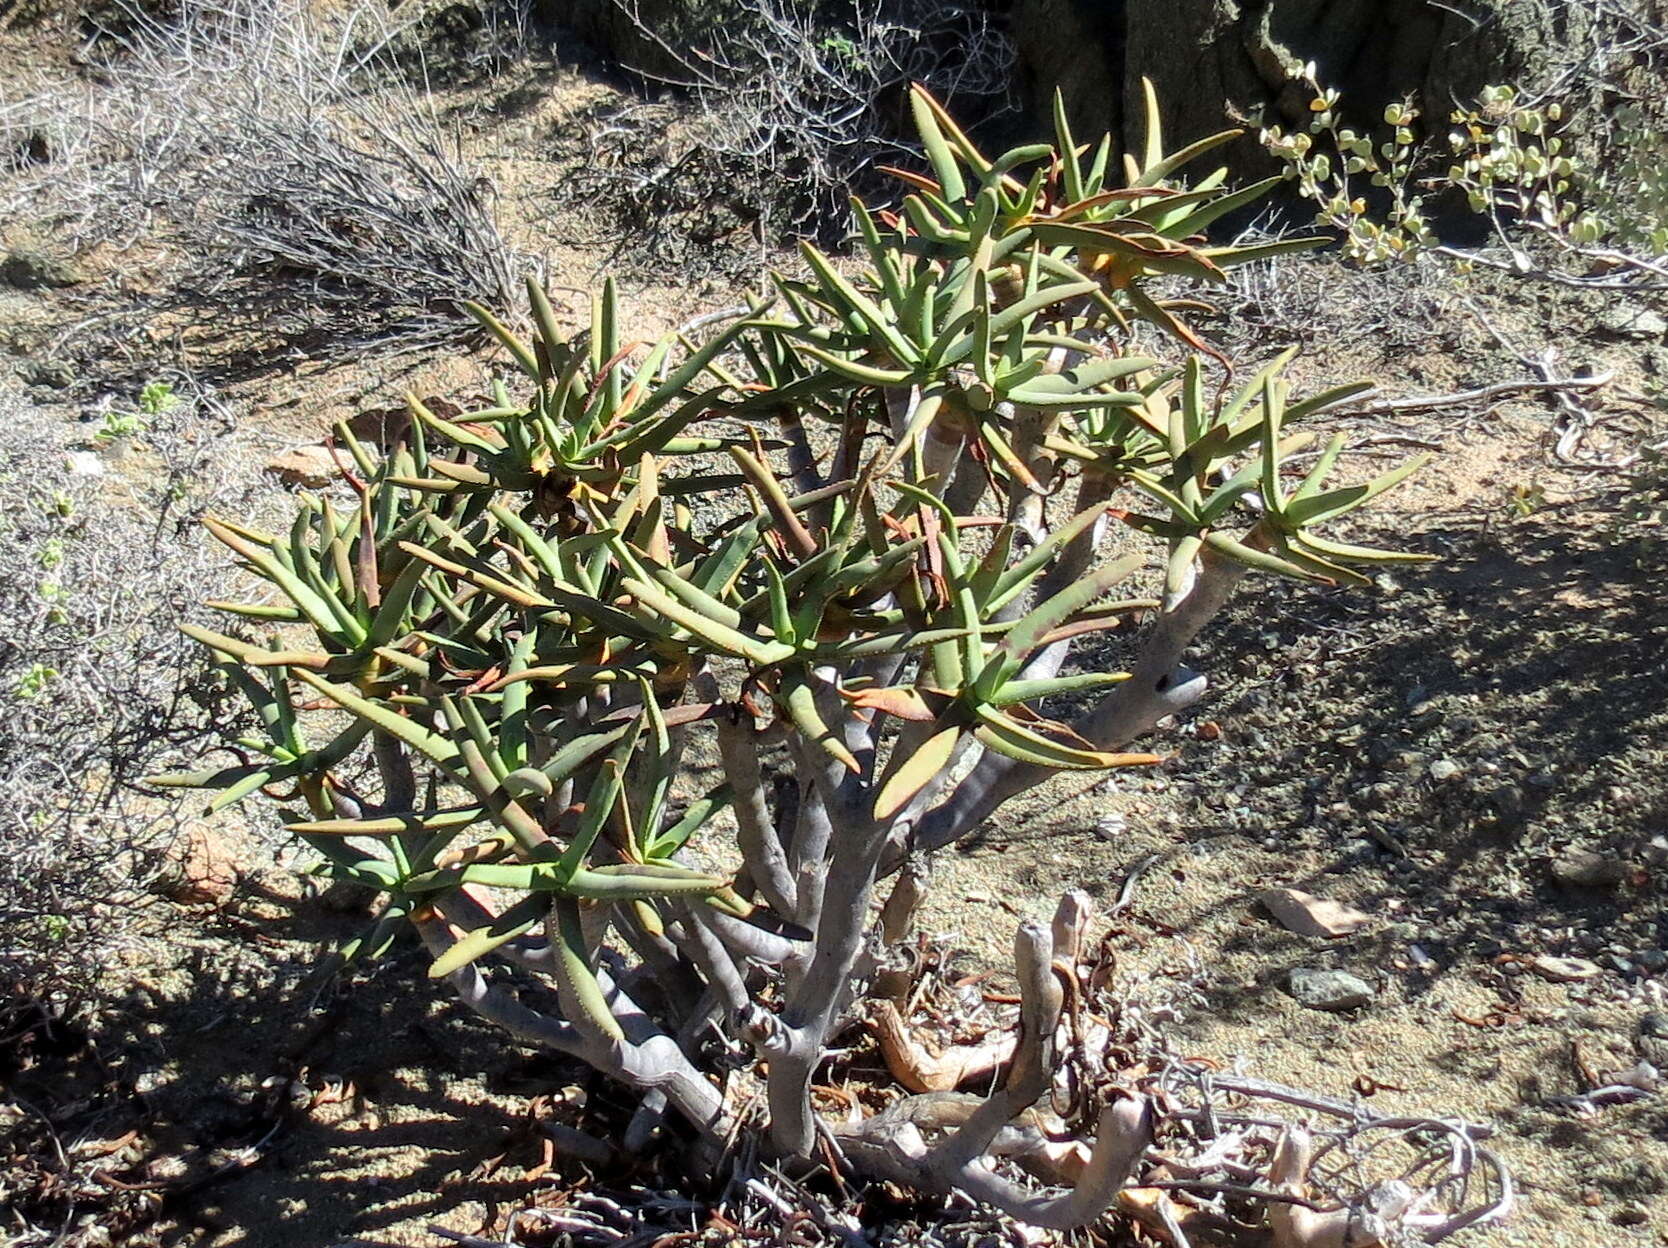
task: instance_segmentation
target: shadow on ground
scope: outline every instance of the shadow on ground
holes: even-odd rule
[[[534,1098],[592,1084],[588,1070],[550,1057],[522,1054],[424,978],[425,959],[414,943],[396,946],[378,966],[336,977],[322,973],[323,950],[355,934],[365,921],[248,889],[212,915],[182,924],[169,960],[157,956],[161,933],[152,934],[141,971],[91,1028],[49,1001],[18,994],[6,1010],[0,1040],[1,1103],[25,1107],[4,1162],[19,1216],[35,1227],[72,1232],[86,1219],[103,1225],[119,1243],[194,1242],[230,1245],[279,1244],[300,1220],[321,1243],[382,1234],[401,1224],[454,1219],[461,1207],[489,1217],[527,1196],[529,1169],[544,1158],[531,1118]]]
[[[1636,852],[1668,816],[1668,795],[1659,784],[1668,724],[1668,612],[1641,565],[1648,548],[1559,525],[1459,525],[1381,539],[1438,557],[1365,588],[1330,590],[1272,579],[1257,580],[1204,636],[1195,665],[1211,674],[1214,690],[1164,746],[1182,745],[1156,784],[1182,790],[1180,825],[1166,857],[1254,838],[1275,854],[1302,849],[1313,867],[1280,881],[1326,895],[1340,873],[1352,872],[1356,903],[1378,913],[1392,900],[1423,923],[1422,947],[1440,966],[1510,951],[1526,926],[1592,934],[1635,928],[1636,948],[1668,946],[1668,921],[1651,901],[1659,886],[1637,862]],[[961,847],[972,854],[1000,845],[1037,845],[1060,834],[1049,804],[1022,821],[996,824]],[[1352,939],[1352,950],[1369,961],[1407,943],[1393,925]],[[1553,864],[1579,851],[1602,860],[1590,885],[1558,879]],[[1217,908],[1243,907],[1268,881],[1261,861],[1241,874],[1245,890]],[[1225,952],[1261,945],[1266,929],[1259,925],[1225,933]],[[1082,658],[1084,668],[1118,667],[1123,656],[1112,646]],[[1121,861],[1115,837],[1106,854]]]

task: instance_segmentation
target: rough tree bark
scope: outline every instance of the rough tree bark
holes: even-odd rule
[[[1112,133],[1127,147],[1139,150],[1142,111],[1140,79],[1148,76],[1157,88],[1168,143],[1176,146],[1224,129],[1234,118],[1290,124],[1306,118],[1311,94],[1301,77],[1304,63],[1314,61],[1321,82],[1343,91],[1346,114],[1364,122],[1376,121],[1385,104],[1412,94],[1435,117],[1492,82],[1546,82],[1585,55],[1593,25],[1591,8],[1552,0],[1475,0],[1439,5],[1427,0],[1015,0],[1011,21],[1027,103],[1036,116],[1045,117],[1054,88],[1062,90],[1077,134]],[[1223,159],[1241,177],[1271,173],[1273,164],[1250,136],[1224,150]]]

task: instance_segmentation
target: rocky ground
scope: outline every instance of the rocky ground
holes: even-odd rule
[[[1105,784],[1056,781],[938,861],[926,923],[981,964],[1002,966],[1016,918],[1045,914],[1062,888],[1082,886],[1119,911],[1112,940],[1126,974],[1186,985],[1197,997],[1174,1031],[1176,1049],[1334,1096],[1492,1123],[1523,1190],[1516,1219],[1465,1241],[1481,1246],[1668,1244],[1668,1091],[1613,1086],[1646,1062],[1668,1071],[1668,746],[1668,620],[1660,549],[1615,523],[1623,473],[1562,463],[1552,450],[1563,409],[1537,395],[1360,416],[1350,425],[1356,445],[1389,461],[1431,447],[1438,460],[1370,518],[1364,536],[1437,556],[1356,591],[1256,582],[1201,641],[1194,659],[1214,691],[1158,741],[1171,761]],[[417,950],[401,948],[371,971],[331,977],[326,952],[363,925],[290,873],[296,855],[263,826],[189,821],[154,889],[104,919],[106,940],[74,991],[19,993],[0,1016],[0,1194],[20,1243],[435,1243],[427,1225],[486,1234],[522,1205],[553,1206],[586,1184],[582,1168],[549,1159],[537,1121],[611,1122],[620,1095],[563,1062],[513,1051],[421,979]],[[281,505],[272,458],[317,441],[331,420],[477,386],[483,362],[450,348],[243,368],[167,321],[101,367],[72,346],[81,323],[131,314],[132,256],[117,279],[96,254],[48,282],[33,279],[9,227],[0,313],[5,395],[59,451],[96,456],[101,487],[122,491],[157,471],[154,457],[113,455],[88,427],[136,390],[135,371],[215,373],[214,401],[235,415],[239,433],[201,473],[256,507]],[[1452,286],[1452,275],[1362,275],[1320,258],[1238,291],[1211,332],[1230,345],[1305,343],[1301,378],[1314,385],[1371,375],[1393,396],[1448,393],[1532,375],[1506,346],[1559,345],[1568,364],[1615,376],[1590,406],[1597,427],[1578,453],[1597,465],[1633,446],[1668,373],[1668,326],[1649,312],[1551,292]],[[518,242],[542,252],[575,320],[601,267],[624,268],[626,301],[649,332],[734,300],[733,283],[634,263],[570,194],[599,126],[629,103],[605,78],[548,57],[444,87],[444,101],[498,186],[497,209]],[[662,1232],[692,1225],[673,1190],[682,1180],[649,1164],[597,1183],[655,1207]],[[1285,888],[1336,904],[1339,937],[1294,932],[1269,909],[1268,890]],[[979,1242],[994,1230],[938,1215],[946,1242]],[[927,1214],[889,1205],[873,1197],[900,1237]]]

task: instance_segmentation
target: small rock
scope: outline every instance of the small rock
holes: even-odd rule
[[[1600,973],[1601,969],[1596,963],[1582,958],[1539,955],[1529,960],[1529,966],[1539,975],[1553,982],[1576,982],[1592,978]]]
[[[1304,967],[1291,970],[1287,980],[1287,991],[1299,1004],[1311,1009],[1332,1012],[1348,1011],[1365,1006],[1373,1000],[1374,990],[1367,982],[1347,972]]]
[[[240,873],[234,846],[222,833],[201,825],[187,828],[168,856],[168,868],[161,879],[161,891],[172,900],[184,904],[220,905],[229,900],[239,883]]]
[[[1668,950],[1658,949],[1647,949],[1635,954],[1635,963],[1649,973],[1659,973],[1668,969]]]
[[[1647,864],[1659,867],[1668,866],[1668,836],[1656,835],[1644,847],[1642,855]]]
[[[66,467],[72,476],[84,476],[95,477],[105,475],[105,466],[103,460],[96,452],[81,450],[67,452],[65,456]]]
[[[1124,834],[1128,826],[1128,820],[1126,816],[1116,813],[1110,813],[1100,818],[1095,825],[1095,833],[1102,840],[1114,840]]]
[[[1668,1039],[1668,1013],[1653,1010],[1645,1012],[1640,1019],[1639,1028],[1641,1035],[1661,1039]]]
[[[1461,773],[1462,767],[1450,758],[1441,758],[1430,764],[1429,775],[1433,781],[1440,783],[1453,779]]]
[[[264,468],[284,482],[314,489],[324,488],[339,476],[339,468],[336,459],[328,448],[322,445],[304,445],[285,450],[268,460]]]
[[[1659,340],[1668,334],[1668,321],[1652,309],[1617,301],[1609,305],[1600,316],[1600,323],[1603,329],[1621,337],[1645,340]]]
[[[1618,884],[1626,877],[1626,864],[1615,857],[1586,850],[1571,850],[1553,862],[1551,872],[1555,880],[1564,885],[1578,887],[1604,887]]]
[[[1332,939],[1350,934],[1371,921],[1370,916],[1341,903],[1317,897],[1293,888],[1274,888],[1263,891],[1259,899],[1264,907],[1287,929],[1305,936]]]

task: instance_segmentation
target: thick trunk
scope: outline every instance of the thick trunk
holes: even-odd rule
[[[1413,95],[1439,123],[1455,100],[1474,98],[1481,87],[1497,82],[1547,82],[1590,51],[1593,23],[1589,10],[1551,0],[1482,0],[1442,7],[1425,0],[1016,0],[1011,21],[1029,106],[1036,117],[1046,118],[1053,89],[1060,88],[1080,139],[1111,132],[1124,149],[1138,151],[1143,140],[1142,76],[1154,81],[1169,149],[1239,123],[1302,123],[1312,94],[1303,80],[1304,65],[1313,61],[1320,81],[1343,92],[1346,115],[1359,124],[1375,124],[1386,104]],[[1252,135],[1225,149],[1225,161],[1240,176],[1266,175],[1273,167]]]

